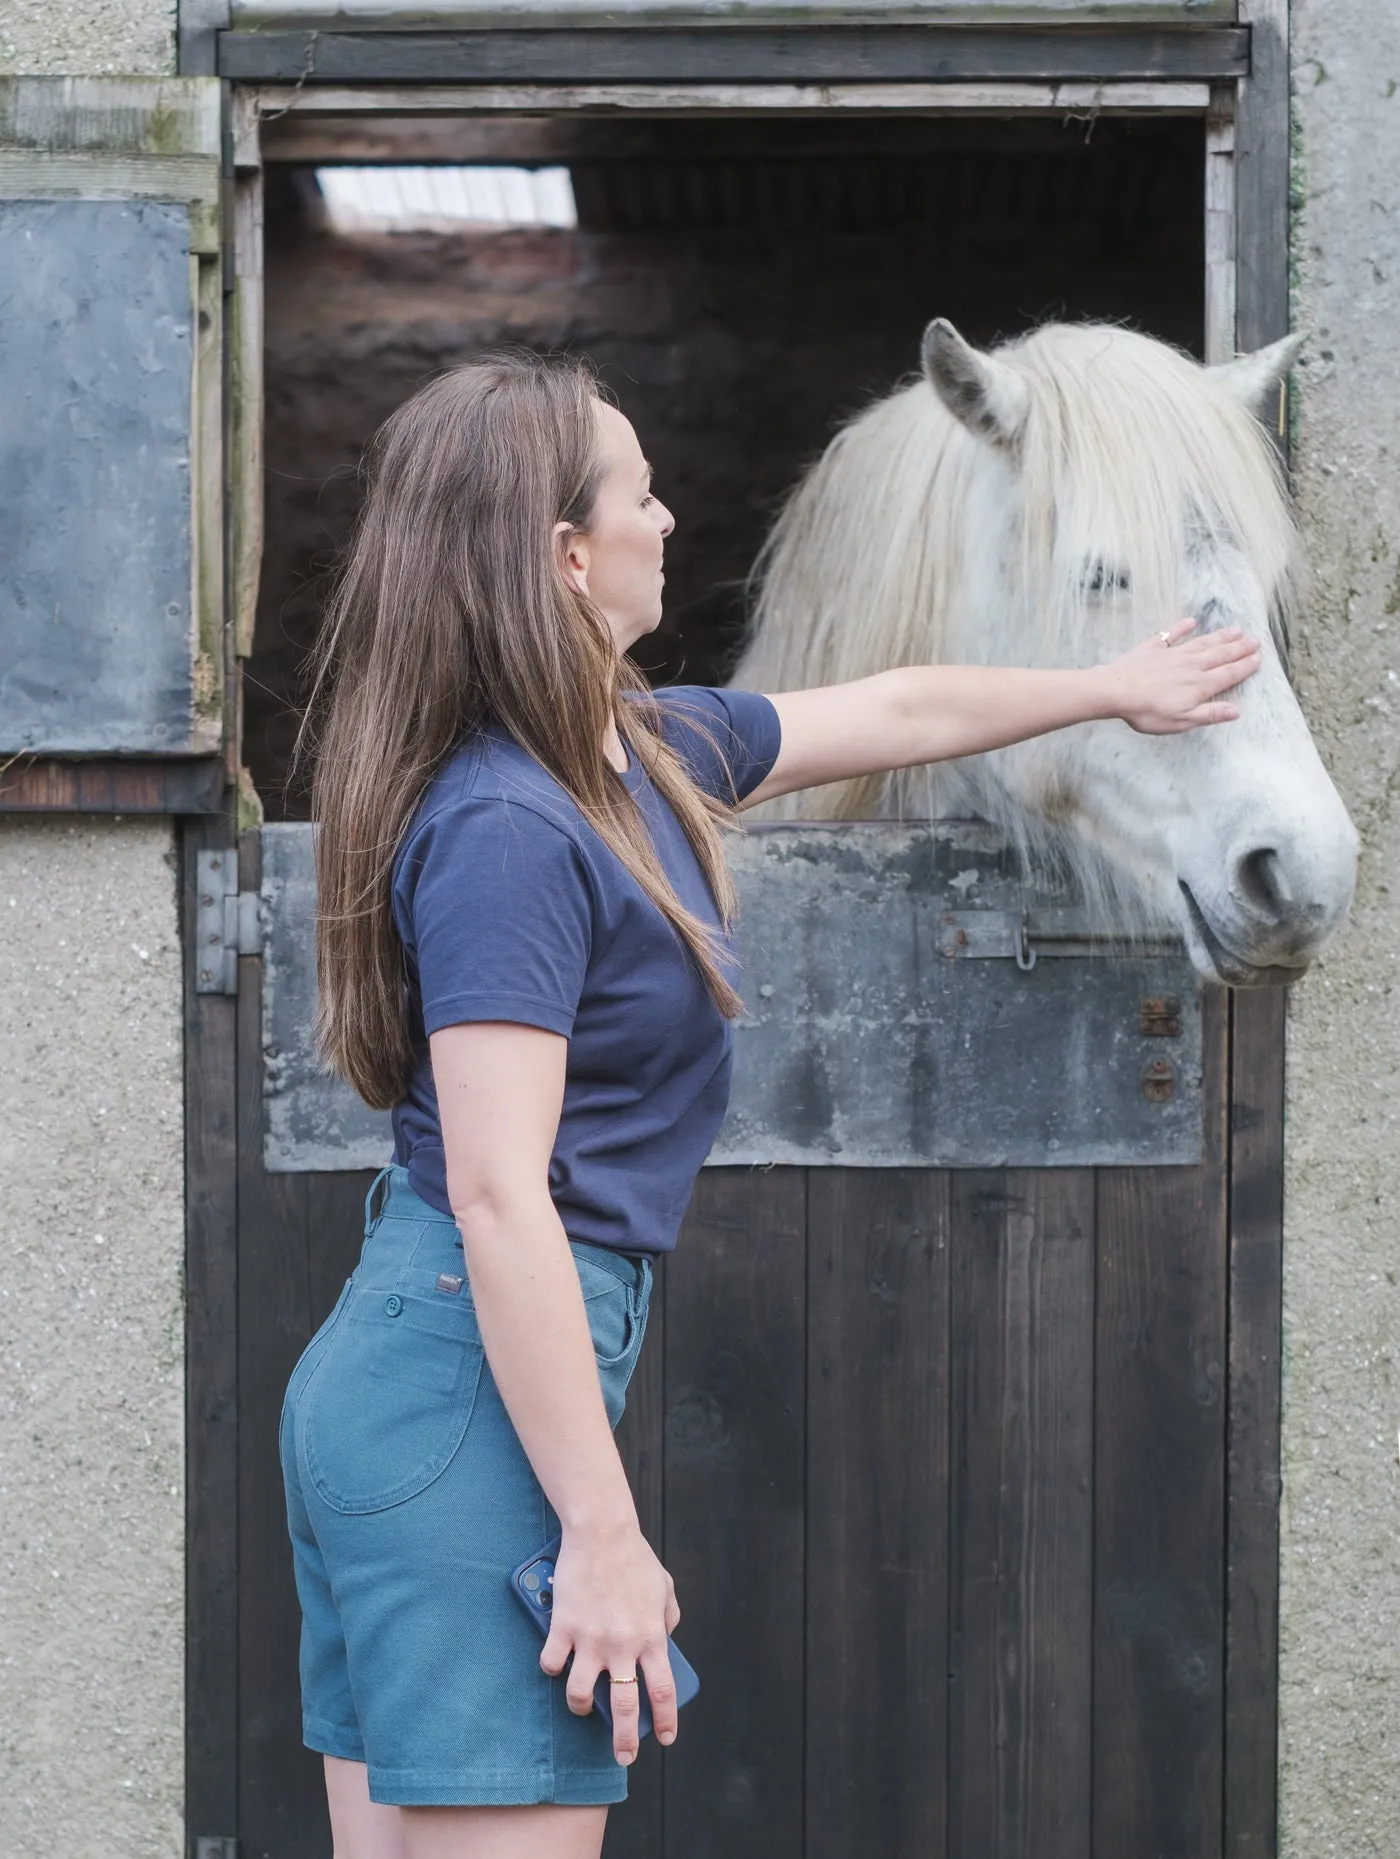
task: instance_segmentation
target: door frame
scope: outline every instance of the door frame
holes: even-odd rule
[[[1244,75],[1213,73],[1199,48],[1209,39],[1223,56],[1222,32],[1113,31],[1092,35],[1101,67],[1085,77],[1084,33],[917,28],[921,41],[957,48],[956,78],[870,81],[863,49],[894,29],[824,30],[820,57],[839,61],[818,79],[790,81],[792,28],[770,38],[773,73],[736,82],[723,75],[719,29],[629,28],[628,70],[663,75],[619,76],[616,56],[593,58],[597,75],[567,83],[539,80],[541,33],[451,34],[457,57],[494,40],[492,82],[419,83],[426,34],[220,34],[219,64],[228,75],[258,57],[264,81],[227,86],[226,596],[238,658],[250,652],[262,534],[262,134],[267,128],[305,151],[334,153],[337,121],[361,125],[436,113],[863,113],[1015,115],[1198,114],[1206,140],[1206,348],[1212,361],[1285,335],[1289,318],[1289,0],[1240,0],[1249,53]],[[1278,1579],[1280,1472],[1285,995],[1274,989],[1229,994],[1228,1308],[1224,1852],[1228,1859],[1272,1859],[1277,1850]],[[195,939],[185,936],[187,1503],[186,1819],[189,1859],[231,1859],[236,1850],[238,1787],[237,1161],[240,1143],[260,1144],[260,1130],[240,1126],[236,1018],[258,994],[252,956],[245,957],[239,998],[197,992]],[[212,849],[237,859],[233,817],[184,820],[182,921],[197,921],[196,855]],[[1280,400],[1279,439],[1287,442],[1286,401]]]

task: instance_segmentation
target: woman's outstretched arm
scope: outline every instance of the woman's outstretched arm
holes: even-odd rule
[[[562,1527],[562,1546],[556,1563],[552,1625],[540,1662],[556,1675],[573,1652],[567,1690],[571,1710],[587,1713],[599,1672],[640,1673],[647,1686],[659,1740],[673,1741],[678,1718],[665,1638],[679,1617],[670,1578],[642,1536],[633,1500],[606,1416],[592,1340],[574,1261],[548,1186],[548,1170],[563,1098],[567,1041],[559,1034],[511,1022],[450,1025],[432,1034],[430,1045],[445,1148],[449,1198],[463,1238],[468,1276],[487,1359],[515,1430]],[[637,1753],[637,1686],[614,1691],[614,1749],[625,1764]]]
[[[1158,634],[1111,663],[1082,669],[1030,669],[966,666],[918,666],[895,669],[849,683],[771,695],[783,736],[777,761],[766,779],[744,802],[745,808],[796,790],[888,770],[977,754],[1081,722],[1117,718],[1146,733],[1175,733],[1236,718],[1239,708],[1222,697],[1259,668],[1259,646],[1236,629],[1223,629],[1192,639],[1195,621],[1182,620],[1168,630],[1171,647]]]

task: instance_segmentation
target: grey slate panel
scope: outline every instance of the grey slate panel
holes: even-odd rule
[[[178,753],[193,746],[190,457],[192,322],[188,213],[183,205],[154,202],[0,200],[0,752]]]
[[[1194,1163],[1202,1152],[1202,1056],[1199,984],[1176,946],[1093,949],[1074,899],[1023,884],[995,831],[979,823],[757,826],[729,845],[741,902],[739,933],[746,1014],[735,1028],[735,1089],[711,1163],[968,1167]],[[307,1037],[314,1001],[311,937],[314,897],[309,827],[283,824],[262,829],[266,1166],[277,1173],[378,1166],[390,1153],[388,1118],[367,1111],[348,1089],[319,1073]],[[1179,1032],[1143,1032],[1142,1003],[1165,997],[1179,1002]],[[1027,972],[1013,958],[1022,922],[1028,920],[1035,965]],[[1171,1095],[1144,1091],[1144,1075],[1167,1064]]]

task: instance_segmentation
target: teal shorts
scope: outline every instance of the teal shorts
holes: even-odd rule
[[[539,1630],[509,1588],[510,1571],[547,1543],[559,1527],[503,1406],[483,1351],[456,1225],[412,1192],[404,1169],[384,1170],[370,1191],[361,1261],[292,1374],[283,1408],[280,1443],[297,1586],[303,1617],[300,1654],[304,1740],[314,1751],[367,1764],[371,1799],[398,1805],[604,1804],[626,1797],[626,1770],[613,1759],[610,1731],[597,1713],[578,1718],[566,1706],[563,1680],[541,1672]],[[572,1241],[610,1423],[616,1426],[643,1337],[652,1275],[650,1259]]]

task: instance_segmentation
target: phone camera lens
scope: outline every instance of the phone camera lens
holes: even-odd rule
[[[538,1604],[542,1607],[547,1608],[552,1605],[552,1594],[546,1587],[539,1591],[537,1598]]]

